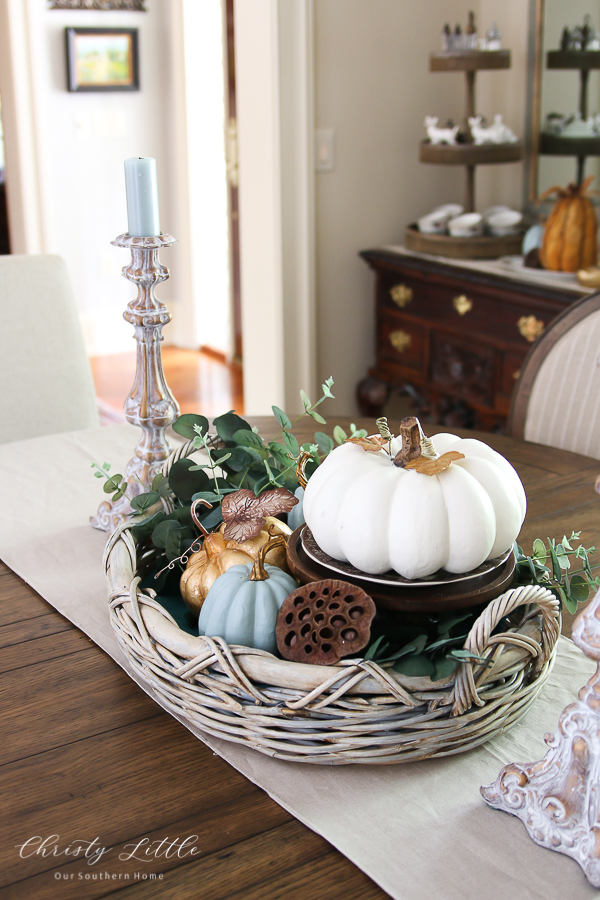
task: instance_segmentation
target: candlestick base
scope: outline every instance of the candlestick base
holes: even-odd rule
[[[142,428],[142,435],[127,466],[125,477],[127,484],[126,495],[115,503],[107,500],[100,504],[97,514],[89,519],[93,527],[110,532],[123,522],[131,512],[130,499],[142,492],[149,490],[155,474],[161,469],[171,450],[164,432],[179,415],[179,407],[167,385],[163,370],[160,344],[162,340],[162,327],[171,320],[171,314],[154,294],[155,286],[169,277],[169,270],[158,261],[158,250],[176,243],[176,239],[166,234],[149,237],[132,237],[128,234],[122,234],[113,241],[113,245],[130,249],[132,257],[130,264],[122,269],[122,275],[137,286],[138,294],[128,305],[123,317],[134,326],[136,341],[136,372],[134,384],[124,404],[124,410],[127,421]]]

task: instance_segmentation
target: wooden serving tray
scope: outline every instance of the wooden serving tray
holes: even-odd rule
[[[409,582],[396,586],[388,586],[370,580],[368,576],[360,577],[351,566],[347,566],[347,571],[341,576],[339,561],[331,559],[332,569],[316,562],[306,553],[302,544],[301,533],[306,526],[302,524],[288,539],[287,559],[290,570],[303,584],[330,578],[342,579],[360,587],[370,595],[378,607],[386,610],[408,612],[440,612],[482,605],[495,598],[510,587],[516,564],[514,554],[510,553],[507,559],[487,572],[462,580],[426,585],[421,582],[418,586],[411,587]]]

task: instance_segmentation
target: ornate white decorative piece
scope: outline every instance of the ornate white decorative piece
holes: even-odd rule
[[[114,504],[107,500],[101,503],[97,515],[89,519],[94,528],[111,532],[124,521],[131,509],[128,499],[150,488],[154,475],[161,469],[171,450],[165,436],[165,430],[179,415],[179,407],[169,389],[163,371],[160,344],[162,340],[162,327],[171,320],[171,314],[154,293],[155,286],[169,277],[168,269],[159,262],[158,255],[160,248],[172,245],[177,240],[166,233],[155,237],[133,237],[123,233],[112,242],[114,246],[130,248],[132,256],[131,263],[122,270],[122,275],[137,286],[138,296],[128,304],[123,317],[134,326],[137,349],[135,382],[123,406],[127,421],[142,428],[142,435],[126,468],[127,494]]]
[[[468,122],[475,145],[489,144],[516,143],[518,139],[512,130],[508,126],[503,123],[503,119],[501,114],[495,114],[493,123],[488,126],[483,126],[483,120],[481,116],[469,117]]]
[[[437,126],[438,121],[438,117],[426,116],[424,122],[427,134],[429,139],[432,144],[442,144],[455,145],[458,132],[459,126],[441,128]]]
[[[542,760],[528,764],[511,763],[503,768],[494,784],[480,788],[484,799],[491,806],[516,816],[525,824],[531,838],[540,846],[568,855],[578,862],[590,883],[600,889],[600,729],[600,591],[590,605],[575,621],[572,640],[598,665],[595,674],[579,692],[579,700],[566,707],[561,714],[557,732],[544,737],[550,749]]]

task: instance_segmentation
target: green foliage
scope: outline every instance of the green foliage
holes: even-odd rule
[[[249,423],[232,411],[215,418],[213,424],[216,434],[209,434],[209,422],[204,416],[193,414],[181,415],[172,428],[182,437],[193,442],[202,457],[195,460],[184,458],[172,465],[168,478],[159,473],[153,479],[151,490],[140,494],[130,501],[135,519],[131,531],[139,542],[151,541],[154,547],[163,552],[169,562],[176,560],[187,551],[199,533],[191,517],[191,505],[194,500],[206,500],[213,508],[198,506],[197,518],[208,532],[222,523],[221,502],[227,494],[243,488],[250,488],[257,496],[264,490],[275,487],[285,487],[293,493],[297,489],[296,460],[301,450],[298,439],[293,432],[295,425],[306,416],[323,425],[326,421],[316,409],[328,398],[334,398],[331,389],[333,381],[330,377],[322,384],[322,396],[314,405],[305,392],[300,392],[304,412],[293,420],[279,407],[273,406],[273,413],[282,430],[267,443]],[[312,456],[306,468],[309,476],[335,446],[334,441],[324,431],[315,432],[314,441],[302,445]],[[105,492],[114,494],[113,500],[123,495],[127,486],[120,475],[110,476],[108,462],[101,467],[94,463],[96,477],[105,479]],[[152,515],[148,515],[161,500],[168,500],[175,508],[170,514],[161,509]]]
[[[127,483],[121,474],[109,475],[110,467],[110,463],[104,462],[100,467],[96,462],[92,462],[91,467],[95,470],[93,475],[97,478],[104,478],[105,482],[103,486],[103,491],[108,494],[112,494],[111,499],[113,503],[117,501],[124,496],[127,488]]]
[[[517,564],[515,579],[518,584],[538,584],[549,588],[570,613],[576,613],[578,604],[588,600],[591,587],[600,587],[600,578],[594,576],[588,557],[595,551],[595,547],[585,548],[580,541],[580,532],[573,532],[568,539],[565,534],[559,544],[553,539],[547,538],[547,545],[539,538],[534,541],[531,557],[527,556],[519,546],[515,543],[515,553]],[[582,567],[574,572],[571,571],[572,559],[581,561]],[[573,546],[574,542],[579,542],[577,546]]]
[[[488,661],[462,648],[475,620],[475,614],[469,611],[428,617],[423,625],[406,627],[387,621],[372,630],[373,640],[365,653],[365,658],[392,666],[395,671],[409,676],[429,676],[435,680],[450,677],[459,663],[468,660],[488,666]],[[531,556],[526,556],[515,543],[516,569],[512,587],[530,584],[539,584],[552,590],[570,612],[576,612],[577,604],[587,601],[591,587],[600,587],[600,578],[594,577],[588,556],[595,551],[594,547],[586,548],[580,543],[574,546],[580,537],[580,532],[573,532],[569,539],[565,535],[560,543],[548,538],[547,545],[538,538],[534,542]],[[575,572],[570,572],[573,559],[581,561],[583,567]],[[507,623],[506,619],[497,626],[496,632],[504,630]]]

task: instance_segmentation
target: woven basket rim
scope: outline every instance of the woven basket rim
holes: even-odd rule
[[[275,758],[319,764],[394,763],[463,752],[488,740],[518,721],[536,699],[552,669],[561,623],[558,600],[551,591],[538,585],[512,588],[490,602],[473,625],[463,647],[476,657],[484,657],[487,665],[472,659],[460,662],[453,676],[442,681],[404,676],[385,665],[363,659],[346,659],[331,667],[290,662],[253,648],[228,644],[220,637],[194,636],[182,631],[151,590],[142,590],[137,572],[137,543],[130,530],[136,522],[127,522],[117,528],[106,543],[104,562],[108,584],[111,625],[131,666],[159,698],[163,706],[207,734],[245,745]],[[499,622],[520,607],[527,607],[519,628],[493,635]],[[177,459],[186,454],[186,444],[174,453]]]

